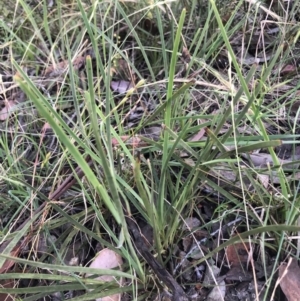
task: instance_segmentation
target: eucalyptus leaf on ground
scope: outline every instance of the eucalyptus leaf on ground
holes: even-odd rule
[[[91,263],[89,267],[91,268],[104,269],[111,269],[116,268],[120,269],[123,263],[123,261],[120,255],[113,251],[109,249],[104,249],[98,253]],[[107,282],[116,282],[118,286],[122,286],[123,282],[123,279],[121,278],[117,281],[115,277],[107,275],[103,275],[96,278],[100,283]],[[120,301],[121,299],[122,294],[115,294],[113,295],[96,299],[98,301]]]

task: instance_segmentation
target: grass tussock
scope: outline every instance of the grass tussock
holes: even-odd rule
[[[299,92],[299,30],[300,8],[299,1],[152,1],[21,1],[11,4],[14,9],[0,13],[1,46],[0,51],[0,161],[0,294],[11,300],[93,300],[113,295],[118,300],[207,300],[214,290],[218,297],[213,300],[283,300],[287,294],[279,280],[280,264],[299,255],[298,228],[299,218]],[[108,263],[115,255],[117,262]]]

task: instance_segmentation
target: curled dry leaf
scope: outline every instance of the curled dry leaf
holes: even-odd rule
[[[189,52],[187,48],[185,47],[183,47],[182,53],[182,57],[184,61],[184,62],[189,63],[191,61],[191,57]]]
[[[109,249],[103,249],[94,259],[92,263],[91,263],[89,267],[91,268],[104,269],[112,269],[118,267],[120,268],[123,263],[121,256],[113,251]],[[107,282],[115,281],[121,286],[123,281],[121,278],[118,282],[113,276],[108,275],[104,275],[96,278],[102,281]],[[121,294],[113,294],[115,295],[108,296],[101,298],[96,299],[96,301],[120,301],[121,299]]]
[[[286,297],[288,301],[299,301],[300,291],[300,268],[299,268],[297,260],[295,259],[290,258],[289,262],[287,264],[283,262],[279,268],[279,280],[280,286]]]

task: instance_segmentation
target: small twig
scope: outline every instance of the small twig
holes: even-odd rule
[[[149,265],[156,274],[160,281],[161,281],[171,290],[173,294],[172,299],[174,301],[185,301],[189,300],[181,286],[179,285],[169,273],[156,259],[151,253],[148,248],[144,242],[143,238],[139,231],[137,226],[133,220],[128,217],[126,219],[128,226],[131,231],[137,249],[144,258]]]

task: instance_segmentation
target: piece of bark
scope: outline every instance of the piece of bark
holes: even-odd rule
[[[128,217],[126,219],[129,228],[131,232],[134,239],[135,247],[144,258],[149,265],[156,274],[160,281],[161,281],[172,291],[173,295],[171,301],[185,301],[189,300],[182,288],[169,273],[157,260],[151,253],[148,246],[146,245],[142,236],[137,226],[133,220]]]

